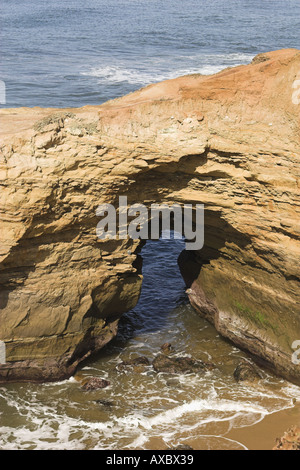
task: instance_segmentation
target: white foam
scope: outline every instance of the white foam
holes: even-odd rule
[[[211,422],[226,420],[229,420],[239,416],[239,413],[249,413],[258,415],[263,417],[269,412],[263,407],[246,403],[233,402],[224,400],[223,401],[215,400],[205,400],[199,399],[180,405],[176,407],[160,413],[150,418],[137,414],[125,417],[117,420],[120,425],[125,423],[130,427],[142,427],[148,430],[154,427],[162,425],[164,426],[177,421],[185,415],[191,413],[209,411],[213,411],[210,417],[201,419],[200,415],[198,421],[197,426]],[[216,412],[226,413],[226,416],[217,417]]]

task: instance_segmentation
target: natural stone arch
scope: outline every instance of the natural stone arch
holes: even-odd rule
[[[265,54],[266,60],[227,70],[213,76],[188,76],[150,86],[124,97],[98,106],[71,110],[35,109],[0,110],[2,150],[0,163],[1,185],[0,278],[0,339],[6,343],[6,364],[0,366],[0,380],[55,380],[71,375],[80,361],[106,344],[116,333],[119,316],[134,306],[139,296],[141,276],[135,265],[138,242],[130,240],[97,240],[95,230],[97,224],[96,209],[100,203],[115,203],[120,194],[128,194],[133,201],[149,203],[204,203],[206,211],[209,242],[193,261],[200,270],[190,286],[190,299],[195,308],[213,322],[220,333],[258,357],[289,380],[300,382],[299,367],[292,363],[292,343],[300,338],[299,295],[299,166],[300,158],[299,135],[299,106],[292,102],[293,84],[300,68],[299,50],[286,50]]]

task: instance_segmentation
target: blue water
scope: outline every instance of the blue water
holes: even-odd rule
[[[189,73],[199,72],[206,74],[218,71],[225,67],[248,63],[258,53],[282,48],[299,47],[300,15],[300,0],[84,0],[1,0],[1,12],[0,79],[6,83],[6,107],[33,106],[48,106],[52,107],[81,106],[88,104],[99,104],[109,99],[120,96],[153,82]]]

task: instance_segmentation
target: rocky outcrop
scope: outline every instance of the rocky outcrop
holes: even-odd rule
[[[205,207],[205,247],[197,252],[183,253],[180,259],[182,273],[187,283],[190,301],[196,310],[214,324],[220,333],[251,353],[284,377],[300,384],[300,366],[292,360],[294,341],[300,340],[299,245],[299,171],[300,51],[284,50],[265,54],[248,65],[225,70],[213,76],[192,75],[156,84],[99,106],[60,110],[33,108],[5,109],[0,112],[1,146],[0,169],[1,186],[0,219],[0,341],[5,344],[6,363],[0,366],[0,381],[17,380],[54,380],[71,375],[80,361],[106,344],[116,333],[120,315],[134,306],[138,300],[142,276],[135,257],[140,242],[131,240],[98,240],[96,234],[96,207],[103,203],[117,204],[119,195],[127,195],[129,203],[203,203]]]

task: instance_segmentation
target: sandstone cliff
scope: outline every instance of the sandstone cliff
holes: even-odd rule
[[[0,382],[12,380],[55,380],[71,375],[80,361],[103,346],[115,335],[121,314],[134,306],[138,299],[142,276],[135,262],[139,242],[130,240],[97,240],[95,229],[99,219],[94,215],[98,205],[105,202],[116,203],[119,195],[127,195],[130,204],[135,202],[199,203],[205,204],[205,247],[197,253],[182,253],[180,266],[187,283],[190,300],[195,309],[216,325],[220,333],[259,358],[281,375],[300,384],[300,366],[292,362],[293,342],[300,339],[300,295],[299,290],[300,230],[299,183],[300,51],[294,49],[262,54],[249,65],[225,70],[213,76],[191,75],[153,85],[119,99],[97,106],[63,110],[32,108],[5,109],[0,112],[1,153],[0,160],[1,195],[0,210],[0,340],[5,343],[6,363],[0,365]]]

